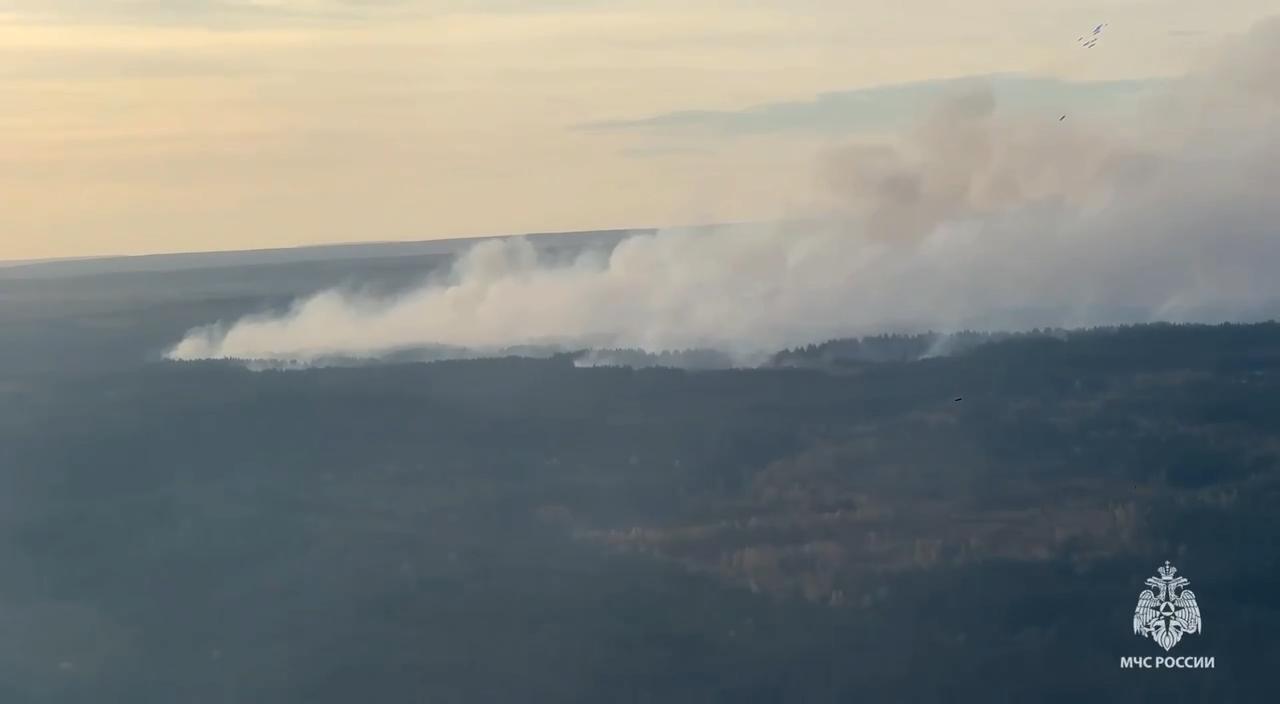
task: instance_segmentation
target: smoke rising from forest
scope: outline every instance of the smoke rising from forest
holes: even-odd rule
[[[667,231],[631,237],[614,248],[551,262],[523,238],[482,242],[458,259],[448,273],[409,293],[384,298],[331,290],[297,302],[288,311],[194,329],[167,353],[173,359],[224,358],[312,360],[335,356],[380,357],[410,349],[438,346],[492,351],[519,345],[667,350],[709,348],[748,358],[755,353],[837,337],[901,330],[1008,329],[1153,321],[1242,321],[1274,317],[1280,300],[1280,198],[1280,21],[1270,20],[1220,48],[1211,63],[1164,87],[1141,106],[1141,129],[1045,115],[1044,119],[1002,118],[989,91],[952,96],[893,143],[859,144],[829,153],[818,166],[825,186],[820,217],[798,223]]]

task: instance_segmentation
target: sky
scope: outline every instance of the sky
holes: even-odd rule
[[[927,99],[982,76],[995,86],[1002,106],[1047,113],[1118,108],[1129,96],[1185,72],[1225,37],[1243,32],[1274,8],[1274,0],[1109,0],[893,0],[0,0],[0,260],[276,247],[310,244],[774,219],[808,212],[822,179],[823,155],[845,143],[876,139],[919,116]],[[1081,51],[1075,39],[1100,21],[1110,23],[1104,43]]]

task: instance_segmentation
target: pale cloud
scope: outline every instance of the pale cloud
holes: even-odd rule
[[[1158,86],[1160,81],[1142,80],[1076,82],[1031,76],[1001,75],[913,82],[822,94],[810,100],[770,103],[739,110],[688,110],[629,120],[611,120],[580,125],[580,129],[598,132],[634,131],[655,134],[691,132],[714,135],[735,135],[793,131],[808,131],[837,134],[892,130],[912,120],[948,94],[972,89],[976,85],[991,88],[1002,111],[1017,113],[1036,111],[1048,120],[1061,110],[1076,113],[1095,113],[1131,101]]]

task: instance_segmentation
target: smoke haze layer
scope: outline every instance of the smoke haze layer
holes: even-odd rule
[[[229,358],[312,361],[335,357],[381,357],[416,348],[502,349],[524,345],[573,348],[716,349],[746,360],[758,353],[830,338],[897,330],[1009,329],[1154,321],[1243,321],[1275,317],[1280,294],[1280,198],[1280,21],[1268,20],[1222,48],[1213,61],[1147,99],[1138,125],[1089,124],[1052,115],[1034,121],[1001,119],[989,91],[956,94],[893,143],[859,144],[828,154],[822,164],[821,219],[795,224],[666,231],[628,238],[608,252],[592,251],[552,263],[521,238],[482,242],[457,260],[448,274],[402,296],[380,298],[331,290],[297,302],[286,312],[193,329],[167,353],[171,359]]]

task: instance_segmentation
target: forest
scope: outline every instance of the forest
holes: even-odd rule
[[[971,336],[940,354],[936,335],[837,341],[780,353],[766,368],[697,370],[578,364],[583,353],[255,372],[236,362],[169,363],[124,351],[162,330],[72,326],[85,341],[115,339],[118,357],[93,357],[74,343],[0,372],[0,701],[53,703],[290,702],[838,702],[861,701],[1263,701],[1271,690],[1267,667],[1280,659],[1280,610],[1266,594],[1280,574],[1280,438],[1280,325],[1167,325]],[[1175,654],[1215,656],[1214,671],[1121,672],[1120,657],[1164,653],[1130,628],[1137,592],[1167,559],[1191,580],[1205,617],[1204,633],[1186,636]]]

